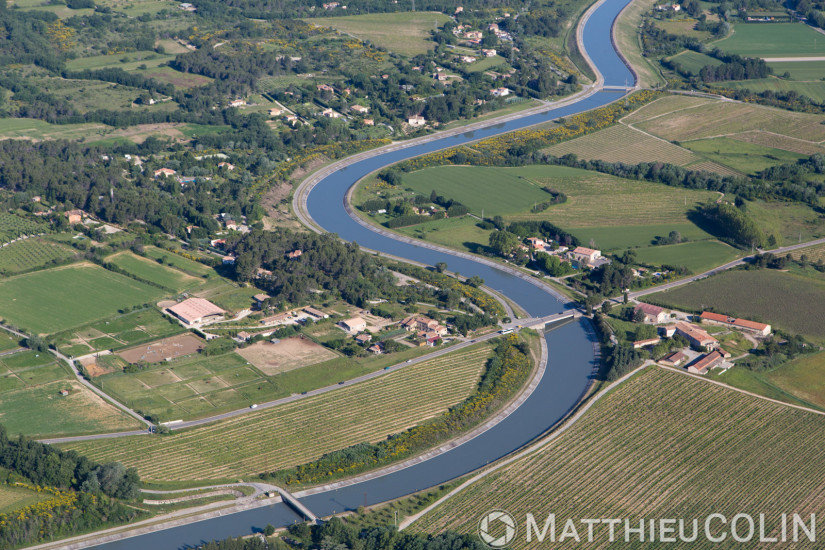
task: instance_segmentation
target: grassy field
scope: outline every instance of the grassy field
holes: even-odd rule
[[[217,275],[213,269],[199,262],[184,257],[178,254],[152,246],[147,246],[144,250],[145,255],[150,258],[157,260],[161,260],[163,264],[171,266],[187,274],[195,276]]]
[[[73,71],[92,70],[104,68],[120,68],[128,72],[135,71],[144,65],[147,67],[156,67],[174,58],[174,55],[164,55],[156,53],[152,51],[137,51],[135,52],[84,57],[79,57],[72,60],[68,61],[66,65],[68,70]]]
[[[161,290],[108,271],[95,265],[83,263],[21,275],[0,281],[0,315],[7,322],[36,333],[49,333],[81,325],[117,313],[119,309],[156,300],[163,294]]]
[[[603,160],[609,162],[621,162],[629,164],[658,161],[679,165],[685,165],[698,161],[702,158],[684,148],[651,136],[622,124],[618,124],[597,132],[555,145],[543,151],[556,156],[561,156],[572,153],[585,160]]]
[[[52,495],[48,493],[39,493],[35,491],[19,487],[14,487],[6,485],[0,485],[0,514],[6,513],[49,499]]]
[[[16,242],[0,248],[0,274],[11,274],[24,271],[43,266],[53,261],[68,259],[75,255],[75,251],[65,246],[38,238],[31,238]]]
[[[2,118],[0,122],[0,137],[8,138],[44,140],[49,139],[65,139],[72,140],[85,137],[89,135],[98,133],[105,129],[104,125],[95,123],[69,124],[54,125],[40,120],[21,118]]]
[[[819,408],[825,409],[825,353],[821,352],[802,356],[774,370],[763,373],[759,373],[762,378],[772,385],[795,397]]]
[[[455,199],[468,206],[473,213],[480,214],[483,206],[487,217],[497,214],[507,215],[509,219],[549,220],[564,228],[614,225],[618,226],[672,223],[686,223],[685,213],[695,205],[719,195],[710,192],[676,189],[663,185],[619,178],[585,170],[556,166],[529,166],[514,168],[468,167],[445,166],[427,169],[404,175],[404,185],[428,196],[433,188],[440,194]],[[548,187],[566,194],[569,199],[565,203],[552,206],[543,212],[534,214],[529,212],[534,203],[550,198],[542,187]]]
[[[686,267],[694,273],[701,273],[719,265],[724,264],[736,258],[740,254],[737,250],[726,244],[716,241],[698,241],[679,244],[675,245],[657,246],[641,248],[636,251],[638,260],[655,266],[668,265]]]
[[[344,33],[352,35],[360,39],[369,41],[376,45],[397,53],[411,56],[421,54],[433,48],[434,44],[430,39],[430,31],[440,27],[450,19],[446,14],[435,12],[400,12],[398,13],[375,14],[326,18],[315,18],[307,21],[315,25],[332,27]]]
[[[693,75],[698,75],[700,70],[707,65],[715,66],[722,65],[721,61],[707,55],[691,50],[687,50],[669,58],[670,61],[681,66],[682,70],[686,71]]]
[[[725,165],[744,174],[753,175],[769,167],[784,164],[791,164],[802,158],[807,158],[806,155],[783,150],[754,143],[750,143],[725,137],[682,142],[682,146],[709,159],[714,162]]]
[[[726,52],[753,57],[770,57],[825,56],[825,42],[817,31],[803,23],[775,23],[771,24],[737,24],[729,36],[711,44]]]
[[[0,422],[13,434],[38,435],[67,435],[125,430],[139,427],[136,421],[126,415],[80,384],[47,353],[25,351],[0,357]],[[69,396],[60,396],[60,390],[69,390]]]
[[[654,22],[655,26],[671,34],[672,34],[696,38],[702,41],[706,40],[712,36],[708,31],[698,31],[694,28],[696,25],[696,20],[690,19],[679,19],[675,20],[657,20]]]
[[[756,131],[731,135],[729,139],[765,146],[769,148],[792,152],[807,156],[815,154],[825,154],[825,147],[811,142],[790,137]]]
[[[807,81],[822,80],[825,76],[825,61],[798,61],[796,62],[772,62],[768,63],[776,75],[782,75],[786,72],[790,73],[792,79],[798,81]]]
[[[156,339],[180,333],[184,330],[177,322],[170,322],[169,318],[153,308],[148,308],[124,314],[119,314],[105,319],[54,335],[52,339],[62,353],[71,356],[79,356],[106,349],[116,348]]]
[[[777,328],[809,337],[818,341],[825,341],[825,314],[820,306],[825,297],[825,281],[774,270],[762,269],[731,271],[651,296],[658,303],[666,303],[675,308],[690,310],[698,310],[713,306],[718,311],[750,319],[768,322]]]
[[[168,289],[179,292],[204,283],[202,278],[186,274],[174,268],[167,267],[156,261],[138,256],[129,251],[124,251],[109,257],[105,260],[140,278],[160,285]]]
[[[721,512],[730,520],[736,513],[766,514],[767,534],[775,536],[779,514],[797,512],[803,514],[825,512],[820,440],[825,436],[825,419],[821,416],[755,398],[663,369],[649,368],[604,397],[567,431],[539,450],[472,485],[410,526],[413,531],[435,533],[447,529],[476,534],[480,516],[495,508],[509,511],[521,524],[519,534],[508,547],[516,549],[538,547],[527,543],[523,531],[525,513],[533,512],[541,529],[547,513],[555,513],[558,537],[567,518],[572,518],[584,541],[588,529],[578,518],[626,518],[636,527],[641,518],[683,518],[688,526],[693,518],[699,519],[700,533],[705,516]],[[553,547],[639,548],[638,535],[632,535],[631,543],[609,543],[606,526],[596,525],[593,544],[576,544],[570,539]],[[678,546],[710,548],[701,536],[696,544]],[[624,525],[616,529],[618,540],[623,541]]]
[[[766,234],[773,234],[776,238],[779,245],[788,245],[820,238],[825,236],[825,216],[816,210],[801,203],[790,203],[754,201],[748,204],[748,213],[758,224]]]
[[[210,479],[232,479],[304,463],[328,452],[366,441],[376,441],[434,416],[471,394],[491,349],[484,344],[410,367],[381,378],[332,392],[165,437],[153,438],[130,438],[73,444],[68,446],[96,460],[116,459],[130,466],[136,466],[145,481],[198,481]]]
[[[825,101],[825,82],[819,81],[810,82],[790,80],[785,80],[774,77],[770,77],[762,79],[757,79],[738,81],[731,81],[716,83],[713,86],[730,89],[746,89],[754,92],[759,93],[769,90],[778,93],[784,93],[792,91],[810,98],[817,102],[821,102]]]

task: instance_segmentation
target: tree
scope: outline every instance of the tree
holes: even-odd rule
[[[484,284],[484,280],[480,277],[476,275],[474,275],[466,280],[465,283],[475,288],[477,288]]]
[[[267,524],[267,525],[263,531],[265,536],[269,537],[273,535],[275,533],[276,529],[272,524]]]
[[[434,267],[438,273],[443,273],[448,268],[447,263],[443,262],[437,262]]]
[[[489,239],[490,247],[498,254],[503,257],[508,257],[514,254],[520,243],[518,236],[507,231],[498,230],[491,233]]]
[[[633,316],[633,322],[638,323],[643,323],[645,320],[645,313],[640,309],[638,309],[634,311]]]

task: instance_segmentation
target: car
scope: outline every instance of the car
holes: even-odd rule
[[[341,385],[345,384],[345,381],[341,381],[337,384]]]
[[[303,391],[305,392],[301,392],[301,395],[305,395],[309,392]]]
[[[413,360],[409,359],[405,362],[407,363],[411,363],[412,361]]]
[[[259,406],[256,404],[252,404],[251,406],[250,404],[250,409],[255,409]]]
[[[385,366],[383,370],[385,370],[385,371],[390,369],[392,367],[388,366],[386,368]]]

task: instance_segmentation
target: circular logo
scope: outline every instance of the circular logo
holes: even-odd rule
[[[492,548],[503,548],[516,537],[517,529],[515,520],[508,512],[500,510],[495,510],[488,513],[482,517],[479,523],[479,535],[482,542]]]

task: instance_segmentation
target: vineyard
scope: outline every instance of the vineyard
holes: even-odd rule
[[[714,100],[704,98],[679,95],[667,95],[645,105],[623,118],[622,122],[626,124],[632,124],[648,120],[677,111],[714,103]]]
[[[698,156],[688,150],[659,139],[624,125],[619,124],[593,134],[586,135],[551,147],[543,151],[556,156],[561,156],[572,153],[585,160],[603,160],[609,162],[622,162],[628,164],[638,164],[642,162],[665,162],[681,166],[699,160]]]
[[[673,372],[651,366],[603,398],[563,435],[537,452],[510,465],[472,485],[412,525],[412,531],[434,533],[453,528],[465,533],[477,533],[479,518],[490,510],[505,509],[518,519],[520,532],[509,547],[516,549],[536,546],[526,544],[523,530],[525,513],[534,513],[541,528],[547,513],[556,513],[558,537],[567,518],[574,518],[579,533],[587,537],[587,528],[577,518],[627,518],[637,525],[640,518],[700,518],[700,525],[710,513],[720,513],[731,519],[736,513],[766,514],[767,535],[776,536],[777,519],[781,513],[825,514],[825,477],[821,471],[825,417],[755,398]],[[639,548],[638,538],[623,542],[623,526],[617,529],[621,542],[609,544],[605,526],[597,526],[595,539],[586,548]],[[701,538],[691,548],[718,547]],[[583,546],[568,539],[569,544],[551,545],[562,548]]]
[[[821,306],[825,298],[825,282],[808,277],[767,269],[730,271],[677,288],[651,295],[647,299],[653,303],[690,311],[713,306],[716,311],[773,324],[778,328],[812,338],[820,341],[825,339],[825,313]]]
[[[803,140],[798,139],[791,137],[753,131],[755,132],[746,132],[729,136],[736,140],[755,144],[806,155],[821,154],[825,153],[825,147]]]
[[[804,254],[809,262],[816,263],[821,260],[825,263],[825,244],[822,244],[796,250],[787,254],[795,260],[799,260]]]
[[[203,279],[192,276],[172,268],[162,265],[156,260],[140,257],[127,250],[108,257],[105,261],[114,265],[139,278],[156,284],[168,289],[178,292],[203,283]]]
[[[491,347],[481,345],[453,354],[449,354],[364,383],[172,435],[158,438],[135,437],[77,443],[68,446],[95,460],[118,460],[129,466],[137,467],[142,479],[153,481],[195,481],[236,478],[301,464],[331,451],[368,441],[377,441],[439,414],[471,394],[491,352]]]
[[[39,234],[48,231],[48,227],[44,224],[7,212],[2,212],[0,215],[0,243],[4,243],[17,238],[23,235],[28,235]]]
[[[59,262],[70,258],[75,255],[74,251],[62,245],[36,238],[23,239],[0,248],[0,274],[10,274],[27,271],[35,268],[42,267],[52,262]]]

